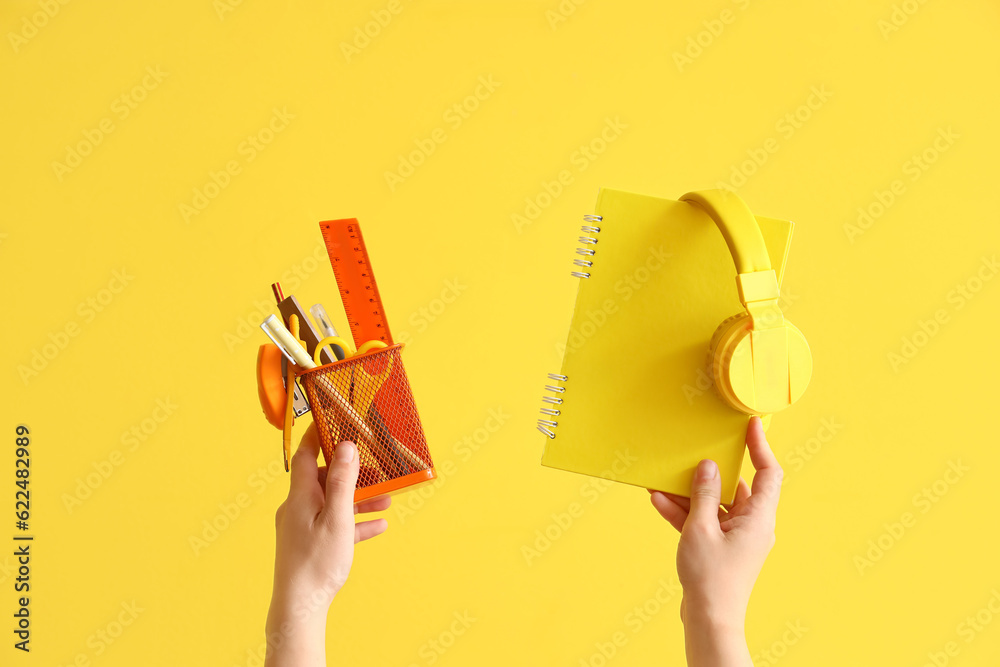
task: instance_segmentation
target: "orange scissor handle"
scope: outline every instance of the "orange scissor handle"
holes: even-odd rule
[[[282,353],[275,344],[266,344],[260,346],[258,351],[256,369],[258,395],[261,406],[268,422],[278,429],[284,428],[286,402],[287,398],[281,370]]]

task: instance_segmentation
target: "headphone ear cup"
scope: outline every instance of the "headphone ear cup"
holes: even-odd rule
[[[800,330],[786,319],[785,324],[788,331],[787,338],[790,404],[796,402],[804,393],[811,379],[813,366],[811,350],[805,337]]]
[[[804,336],[795,326],[786,320],[783,325],[788,361],[788,375],[778,387],[760,387],[761,379],[754,376],[753,363],[754,350],[749,339],[751,333],[749,313],[740,313],[723,321],[713,334],[709,347],[709,373],[716,391],[722,400],[736,410],[748,414],[764,414],[776,412],[793,403],[801,397],[811,378],[812,368],[811,352]],[[755,397],[775,394],[787,394],[787,402],[782,401],[782,405],[769,405],[767,412],[762,412]],[[768,350],[762,349],[757,352],[768,359]]]
[[[749,313],[742,312],[724,319],[713,333],[709,344],[706,362],[706,371],[712,380],[713,388],[719,398],[732,407],[742,412],[746,412],[745,408],[728,389],[728,383],[724,375],[727,361],[732,358],[734,348],[733,334],[743,329],[749,331]],[[726,345],[727,340],[730,344]]]
[[[714,361],[714,352],[726,330],[730,327],[731,324],[739,320],[744,320],[748,318],[748,313],[742,312],[727,318],[720,323],[714,332],[710,340],[708,355],[708,361],[710,368]]]

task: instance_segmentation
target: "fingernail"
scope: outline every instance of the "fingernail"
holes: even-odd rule
[[[334,456],[335,460],[339,462],[349,462],[354,459],[355,451],[355,447],[353,443],[346,441],[336,445]]]
[[[704,482],[714,480],[718,475],[718,468],[714,461],[706,459],[701,461],[698,466],[696,474],[698,481]]]

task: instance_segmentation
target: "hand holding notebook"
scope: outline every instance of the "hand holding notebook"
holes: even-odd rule
[[[785,221],[753,215],[738,196],[723,190],[690,193],[678,201],[602,188],[594,215],[586,215],[573,275],[581,279],[560,373],[550,375],[538,428],[549,437],[541,460],[544,465],[687,496],[698,461],[710,458],[718,463],[722,480],[722,503],[732,503],[737,487],[749,414],[762,415],[766,426],[770,415],[800,398],[811,376],[812,364],[808,345],[800,332],[783,317],[777,302],[793,225]]]

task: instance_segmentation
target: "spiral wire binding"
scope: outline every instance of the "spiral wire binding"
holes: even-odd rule
[[[552,429],[558,427],[558,422],[548,417],[559,417],[562,411],[557,407],[563,404],[563,398],[557,395],[546,395],[541,399],[547,405],[540,408],[540,413],[547,418],[538,418],[537,423],[537,429],[551,439],[557,437]],[[578,240],[582,246],[576,249],[576,254],[585,257],[593,257],[597,250],[591,246],[597,245],[598,239],[593,236],[579,236]],[[597,225],[603,221],[603,217],[599,215],[588,214],[583,216],[585,224],[580,228],[583,233],[591,235],[600,234],[601,228]],[[554,394],[562,394],[566,393],[566,387],[561,384],[545,384],[545,390]],[[593,260],[576,258],[572,261],[575,266],[588,269],[593,266]],[[548,373],[548,379],[554,383],[566,383],[569,378],[565,375],[553,373]],[[590,278],[591,274],[587,272],[573,270],[570,275],[579,278]]]
[[[596,249],[587,246],[592,246],[598,244],[598,239],[593,236],[581,236],[577,239],[584,247],[577,248],[575,253],[587,257],[591,257],[595,255]],[[583,216],[586,224],[581,227],[581,231],[587,234],[597,234],[602,230],[596,223],[602,222],[603,217],[598,215],[588,214]],[[593,266],[593,261],[588,259],[574,259],[574,265],[583,268],[588,269]],[[570,275],[577,278],[590,278],[592,273],[585,271],[573,270]]]
[[[541,418],[537,420],[537,428],[551,439],[556,437],[552,429],[558,426],[558,422],[552,419],[547,419]],[[542,407],[539,412],[548,417],[556,417],[560,415],[560,409],[549,407]],[[564,393],[567,389],[562,385],[546,384],[544,389],[556,393]],[[552,396],[544,396],[543,401],[551,405],[558,405],[563,402],[563,398]],[[547,376],[549,380],[556,382],[565,382],[568,380],[567,376],[553,373],[549,373]]]

